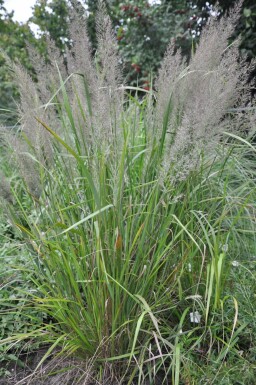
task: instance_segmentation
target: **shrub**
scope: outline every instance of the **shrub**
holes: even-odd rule
[[[227,47],[228,38],[232,34],[239,12],[239,6],[219,22],[211,20],[189,65],[185,65],[179,53],[174,55],[172,42],[168,49],[156,82],[156,91],[147,91],[142,101],[124,92],[130,88],[123,86],[115,38],[103,2],[99,1],[97,21],[98,47],[96,65],[90,54],[90,46],[83,18],[74,5],[70,18],[70,35],[74,44],[67,56],[67,68],[58,65],[55,50],[50,46],[52,61],[39,70],[39,82],[35,85],[19,64],[12,64],[22,97],[20,107],[22,130],[16,136],[6,135],[15,165],[15,158],[20,174],[20,185],[11,187],[15,204],[9,208],[13,224],[19,229],[34,255],[34,264],[30,267],[29,278],[37,288],[36,292],[28,293],[36,309],[45,313],[52,322],[43,324],[37,331],[7,338],[4,342],[35,337],[50,345],[48,356],[56,346],[67,356],[75,355],[85,362],[94,362],[90,373],[86,372],[76,383],[85,383],[87,375],[102,383],[146,384],[151,383],[188,383],[193,377],[193,365],[199,369],[211,357],[215,357],[215,380],[228,356],[239,360],[239,334],[245,325],[240,324],[237,298],[227,292],[231,284],[229,276],[230,261],[240,253],[245,257],[255,241],[255,170],[251,164],[256,150],[245,137],[252,136],[255,128],[254,108],[244,108],[248,90],[246,83],[250,68],[238,56],[238,44]]]

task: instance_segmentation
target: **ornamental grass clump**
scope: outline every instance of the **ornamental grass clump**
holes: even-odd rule
[[[211,19],[189,64],[169,45],[153,91],[146,92],[143,100],[129,93],[122,79],[116,41],[104,4],[100,0],[96,26],[98,42],[96,57],[92,58],[84,17],[78,2],[73,1],[70,16],[70,48],[65,57],[65,66],[49,55],[49,62],[39,69],[38,83],[34,83],[18,64],[12,67],[20,85],[21,99],[20,113],[21,129],[15,136],[7,135],[6,140],[18,165],[20,183],[11,184],[14,203],[8,207],[12,222],[20,231],[34,260],[27,272],[37,290],[30,293],[26,306],[37,307],[48,319],[37,332],[24,333],[4,341],[35,339],[50,346],[42,361],[56,349],[58,353],[79,361],[86,369],[76,380],[76,384],[121,384],[189,383],[193,378],[193,365],[199,372],[211,354],[218,356],[216,377],[228,356],[234,356],[239,346],[239,304],[235,297],[227,294],[230,283],[228,273],[231,257],[249,253],[255,240],[255,170],[252,166],[256,147],[245,139],[255,131],[255,111],[253,106],[240,114],[235,107],[243,108],[248,92],[247,80],[250,68],[238,55],[238,44],[227,45],[239,14],[239,5],[220,21]],[[67,381],[58,377],[62,384]]]

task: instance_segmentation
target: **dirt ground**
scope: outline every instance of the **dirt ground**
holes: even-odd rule
[[[6,368],[11,375],[5,376],[0,378],[0,385],[94,385],[94,383],[91,368],[83,362],[72,359],[62,358],[58,357],[58,352],[56,352],[44,361],[40,366],[40,362],[47,351],[47,349],[41,349],[32,354],[20,355],[19,358],[23,364],[22,366],[17,363],[2,364],[2,368]]]

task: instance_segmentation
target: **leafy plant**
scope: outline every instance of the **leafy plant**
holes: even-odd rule
[[[5,213],[1,209],[0,214],[1,219],[0,228],[0,315],[1,319],[0,332],[0,339],[3,340],[17,334],[29,333],[39,328],[43,322],[44,314],[36,309],[29,299],[29,293],[35,292],[36,288],[31,281],[29,271],[31,263],[31,257],[24,243],[8,221]],[[30,343],[25,344],[2,345],[0,348],[0,361],[1,365],[0,372],[0,376],[12,375],[7,366],[11,363],[15,363],[19,366],[23,366],[22,360],[18,358],[19,352],[21,349],[25,352],[31,351],[35,344]],[[11,202],[6,190],[5,197]],[[2,165],[6,162],[2,156],[2,158]]]

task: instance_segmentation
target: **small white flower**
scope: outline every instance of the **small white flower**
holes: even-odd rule
[[[228,244],[224,244],[222,247],[222,251],[226,253],[228,250]]]
[[[237,267],[239,266],[239,262],[234,260],[233,262],[232,260],[232,266]]]
[[[192,299],[196,300],[199,299],[197,300],[202,299],[202,296],[198,294],[194,294],[196,295],[191,295],[186,297],[185,299]]]
[[[201,319],[201,316],[198,311],[194,311],[196,312],[191,312],[190,315],[190,321],[191,323],[195,323],[199,324]]]
[[[189,272],[193,271],[192,270],[192,266],[191,263],[188,263],[187,267]]]

